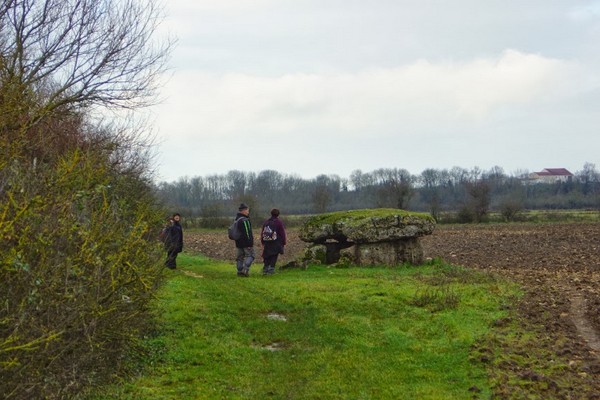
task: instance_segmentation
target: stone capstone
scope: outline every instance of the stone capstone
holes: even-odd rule
[[[422,213],[413,213],[396,209],[368,209],[337,212],[317,215],[309,219],[300,230],[299,235],[302,240],[312,244],[305,253],[305,259],[327,264],[337,263],[341,260],[359,265],[395,265],[407,262],[417,265],[423,261],[423,253],[419,238],[432,233],[435,227],[435,222],[430,215]]]

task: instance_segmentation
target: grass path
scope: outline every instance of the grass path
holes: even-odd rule
[[[313,265],[306,270],[288,270],[268,278],[255,274],[248,278],[237,278],[233,265],[184,254],[179,260],[179,270],[172,272],[155,305],[159,328],[155,335],[144,342],[147,354],[143,360],[143,373],[134,379],[108,389],[98,398],[141,399],[456,399],[490,398],[490,389],[484,366],[469,356],[475,340],[487,333],[493,321],[505,316],[504,305],[516,294],[515,288],[486,275],[437,263],[421,267],[339,269]]]

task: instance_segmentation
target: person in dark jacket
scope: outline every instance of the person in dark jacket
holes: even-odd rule
[[[175,213],[172,217],[172,224],[166,229],[164,242],[165,244],[165,249],[167,252],[167,258],[165,262],[165,266],[171,269],[176,269],[176,260],[178,253],[182,252],[183,246],[183,231],[180,222],[181,217],[179,213]]]
[[[263,275],[271,275],[275,273],[275,265],[279,255],[284,253],[284,247],[286,244],[286,234],[283,222],[279,219],[280,211],[275,208],[270,211],[271,217],[263,223],[260,236],[263,249],[262,255],[263,259]]]
[[[255,258],[255,253],[253,245],[254,240],[252,230],[251,223],[249,217],[249,207],[245,203],[241,203],[238,210],[239,211],[236,216],[237,228],[241,233],[240,238],[235,241],[237,253],[236,258],[237,275],[241,277],[248,277],[250,268]]]

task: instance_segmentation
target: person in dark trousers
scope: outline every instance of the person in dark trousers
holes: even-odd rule
[[[241,277],[249,277],[250,268],[255,258],[255,253],[253,245],[254,240],[252,230],[251,223],[249,217],[249,207],[245,203],[241,203],[238,210],[239,211],[236,216],[237,228],[241,233],[240,238],[235,241],[237,253],[236,258],[237,275]]]
[[[176,260],[178,253],[182,252],[183,246],[183,231],[180,222],[181,217],[179,213],[175,213],[172,217],[172,222],[171,226],[167,227],[165,235],[165,248],[167,252],[167,258],[165,262],[165,266],[171,269],[176,269]]]
[[[263,275],[271,275],[275,273],[275,265],[279,255],[284,253],[284,247],[286,244],[286,234],[283,222],[279,219],[280,211],[275,208],[270,211],[271,217],[263,223],[260,236],[263,249],[262,256],[264,261],[263,264]]]

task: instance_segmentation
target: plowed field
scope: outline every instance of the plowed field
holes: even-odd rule
[[[583,399],[600,399],[600,224],[568,224],[438,225],[433,234],[422,239],[425,256],[432,258],[439,257],[450,263],[489,271],[517,282],[524,290],[525,294],[518,306],[511,321],[497,324],[495,337],[480,345],[473,353],[486,363],[494,380],[496,398]],[[199,252],[211,258],[234,260],[234,247],[224,233],[185,233],[185,250]],[[289,244],[278,265],[293,260],[305,246],[292,229],[289,233]],[[509,336],[507,324],[515,322],[535,334],[521,337]],[[259,256],[253,271],[260,271]],[[558,369],[553,365],[569,365]]]

